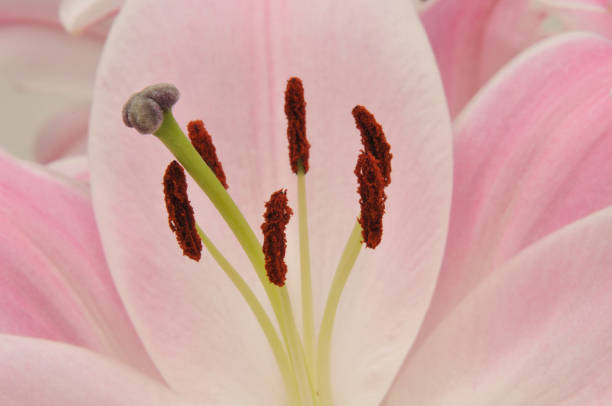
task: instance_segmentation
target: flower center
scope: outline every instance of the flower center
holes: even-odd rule
[[[364,243],[370,249],[380,245],[383,230],[382,223],[386,198],[384,189],[391,181],[391,152],[382,129],[368,110],[358,105],[352,111],[364,148],[359,157],[355,168],[361,212],[347,241],[332,282],[317,337],[314,325],[305,178],[309,168],[309,142],[306,136],[306,106],[302,81],[292,77],[287,83],[285,95],[285,111],[288,123],[289,164],[297,179],[302,311],[303,326],[300,333],[296,325],[292,308],[292,302],[285,284],[287,266],[284,259],[286,247],[285,228],[293,213],[284,189],[274,192],[265,206],[264,221],[261,228],[263,233],[263,246],[228,192],[228,183],[211,138],[201,121],[192,121],[187,125],[189,140],[184,134],[170,111],[180,94],[174,86],[166,84],[152,85],[133,95],[123,107],[123,121],[141,133],[155,134],[177,159],[169,164],[163,179],[165,199],[170,227],[185,255],[198,262],[203,246],[236,287],[260,324],[278,364],[291,405],[307,406],[318,405],[331,406],[333,402],[331,379],[331,342],[336,311],[344,288]],[[277,328],[247,283],[198,225],[187,195],[185,169],[216,207],[246,253],[265,291],[274,313]]]

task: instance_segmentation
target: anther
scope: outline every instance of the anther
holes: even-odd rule
[[[264,222],[261,227],[264,237],[263,250],[265,257],[265,267],[269,281],[280,287],[284,286],[287,272],[287,266],[284,260],[287,242],[286,237],[285,230],[293,211],[288,205],[288,201],[285,190],[280,189],[272,194],[269,201],[265,204],[266,210],[263,216]]]
[[[378,161],[370,151],[362,151],[360,155],[355,169],[355,173],[358,179],[358,191],[360,198],[361,214],[358,220],[362,227],[362,234],[363,240],[368,248],[375,248],[381,241],[383,230],[382,218],[385,211],[385,207],[386,195],[384,191],[385,183],[379,165]]]
[[[202,121],[200,120],[193,120],[188,125],[188,135],[194,148],[196,149],[202,158],[215,174],[222,185],[227,189],[226,177],[222,166],[217,156],[215,146],[213,145],[212,138],[207,131]]]
[[[135,128],[139,132],[143,134],[151,134],[156,132],[163,122],[165,113],[175,104],[179,97],[178,89],[174,85],[168,84],[157,84],[145,88],[131,96],[125,104],[122,111],[122,117],[126,126]]]
[[[376,120],[374,116],[363,106],[357,105],[352,111],[357,127],[361,134],[361,140],[366,152],[371,153],[378,162],[379,167],[384,180],[384,185],[387,186],[391,183],[391,163],[392,155],[390,152],[390,146],[386,139],[385,135],[381,126]]]
[[[298,171],[300,161],[305,174],[308,172],[309,166],[308,162],[310,145],[306,137],[305,107],[304,92],[302,82],[298,77],[293,77],[288,80],[285,95],[285,111],[288,122],[287,133],[289,144],[289,157],[292,170],[296,174]]]
[[[168,166],[163,177],[164,193],[166,206],[168,213],[170,229],[175,233],[178,242],[183,251],[183,254],[196,261],[201,259],[202,243],[196,229],[193,209],[188,199],[187,192],[187,184],[184,170],[180,164],[176,161],[172,161]]]

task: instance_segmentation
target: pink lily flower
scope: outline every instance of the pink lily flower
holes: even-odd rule
[[[486,83],[499,69],[520,52],[543,38],[569,31],[588,31],[612,38],[612,3],[608,0],[476,0],[472,1],[452,0],[434,0],[423,4],[420,15],[435,53],[441,73],[450,109],[453,116],[457,115],[478,89]]]
[[[256,317],[206,249],[197,263],[181,255],[168,225],[160,176],[173,157],[153,135],[139,135],[121,123],[121,108],[132,93],[160,81],[175,83],[182,93],[173,110],[179,124],[201,117],[212,135],[234,200],[252,227],[260,225],[264,202],[273,191],[286,187],[289,203],[297,207],[296,178],[288,166],[283,94],[287,78],[298,75],[304,81],[311,168],[303,178],[307,192],[314,324],[320,327],[336,266],[360,209],[353,172],[361,143],[350,110],[358,103],[368,107],[383,126],[393,153],[393,182],[388,186],[382,243],[374,250],[361,251],[339,301],[331,338],[331,394],[309,404],[360,405],[603,405],[612,401],[612,319],[610,234],[612,230],[611,135],[612,42],[593,36],[569,33],[537,45],[504,67],[472,101],[451,129],[442,86],[426,36],[409,1],[355,2],[349,8],[330,1],[272,2],[261,8],[249,1],[221,2],[182,1],[180,7],[135,0],[125,4],[110,34],[98,71],[90,129],[91,196],[86,184],[1,156],[1,279],[0,400],[17,405],[284,405],[297,403],[285,388],[282,371]],[[270,315],[274,314],[263,286],[217,210],[192,181],[187,188],[197,221],[234,266]],[[294,218],[287,228],[287,291],[301,327],[300,228]]]

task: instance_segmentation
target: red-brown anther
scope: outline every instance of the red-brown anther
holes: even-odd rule
[[[361,214],[358,220],[362,227],[362,237],[368,248],[375,248],[381,241],[383,230],[382,218],[385,211],[385,207],[386,195],[384,191],[385,183],[377,160],[371,152],[367,151],[362,151],[360,155],[355,169],[355,173],[358,179],[358,191],[360,198]]]
[[[272,194],[269,201],[265,204],[266,210],[263,216],[264,222],[261,227],[264,236],[263,251],[265,258],[265,267],[269,281],[280,287],[284,286],[287,272],[287,266],[284,260],[286,248],[286,238],[285,229],[293,212],[288,205],[288,201],[285,190],[280,189]]]
[[[188,125],[188,135],[194,148],[196,149],[202,158],[215,174],[222,185],[227,189],[226,177],[221,164],[217,156],[215,147],[213,144],[212,139],[201,120],[193,120]]]
[[[288,120],[287,135],[289,143],[289,157],[292,171],[297,174],[300,161],[304,170],[304,174],[308,172],[309,166],[308,162],[310,145],[306,136],[305,106],[304,93],[302,82],[298,77],[293,77],[288,80],[285,95],[285,112]]]
[[[194,213],[187,195],[187,185],[184,170],[180,164],[176,161],[172,161],[168,166],[163,177],[164,193],[166,206],[168,213],[170,229],[175,233],[178,242],[183,251],[183,254],[196,261],[200,261],[202,248],[202,242],[197,232],[195,225]]]
[[[370,152],[376,159],[384,180],[384,185],[387,186],[391,183],[391,163],[392,155],[390,152],[390,146],[386,139],[385,135],[381,126],[376,120],[374,116],[363,106],[357,105],[352,111],[356,124],[361,134],[362,142],[366,152]]]

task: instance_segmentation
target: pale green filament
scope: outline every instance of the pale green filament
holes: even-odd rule
[[[292,308],[286,286],[279,288],[281,299],[282,312],[285,319],[285,325],[288,326],[289,348],[289,355],[292,361],[295,373],[297,374],[298,388],[301,398],[305,405],[314,405],[316,395],[311,374],[305,360],[304,352],[298,332],[294,321]]]
[[[361,250],[362,240],[362,229],[360,223],[356,222],[344,249],[331,285],[319,333],[317,362],[318,370],[318,388],[320,395],[322,406],[330,406],[333,404],[331,384],[331,343],[334,321],[341,295],[351,272]]]
[[[297,400],[298,388],[295,374],[293,372],[284,348],[272,323],[264,309],[255,295],[248,285],[235,269],[216,247],[200,227],[196,225],[197,231],[204,245],[213,258],[222,269],[243,297],[259,323],[267,339],[276,359],[287,390],[289,399],[295,402]]]
[[[301,160],[298,165],[297,179],[298,195],[299,242],[300,246],[301,282],[302,307],[303,315],[303,338],[307,363],[310,369],[313,373],[313,380],[316,385],[315,362],[315,338],[312,294],[311,271],[309,237],[307,217],[307,200],[306,195],[305,174]]]

